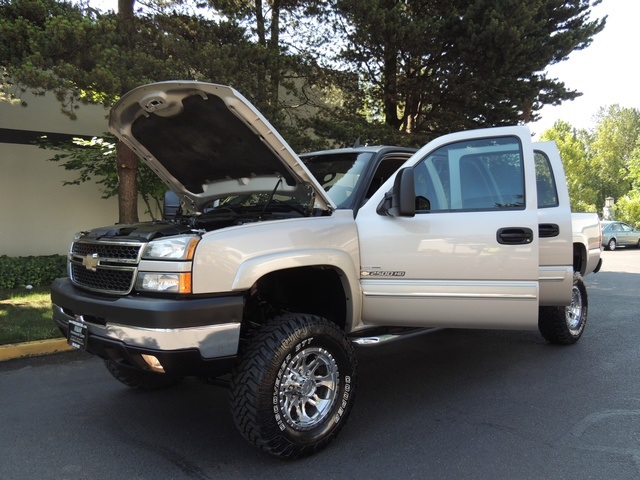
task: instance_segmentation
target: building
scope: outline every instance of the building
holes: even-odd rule
[[[75,233],[84,229],[117,223],[118,217],[117,198],[102,199],[98,186],[94,182],[64,186],[63,181],[75,179],[76,172],[66,172],[59,162],[46,161],[56,153],[39,148],[32,142],[43,135],[60,140],[70,140],[75,136],[99,136],[107,130],[107,110],[97,105],[83,105],[77,111],[77,120],[72,120],[61,111],[61,106],[52,93],[36,96],[26,92],[22,99],[26,106],[0,102],[0,206],[0,255],[17,256],[65,254]],[[140,218],[145,219],[142,206]]]

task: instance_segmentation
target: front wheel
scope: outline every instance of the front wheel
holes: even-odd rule
[[[539,329],[543,337],[550,343],[565,345],[576,343],[582,335],[587,321],[588,303],[587,291],[581,276],[576,273],[574,275],[571,304],[564,307],[540,307],[539,312]]]
[[[247,346],[234,372],[231,384],[231,410],[237,427],[246,439],[267,453],[284,458],[294,458],[309,455],[325,447],[338,433],[345,424],[354,400],[356,380],[356,359],[354,350],[344,333],[334,324],[321,317],[299,314],[291,314],[275,318],[254,335]]]

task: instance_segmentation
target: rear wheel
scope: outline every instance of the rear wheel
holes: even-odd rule
[[[615,239],[613,238],[611,239],[610,239],[607,245],[607,249],[611,251],[614,251],[617,247],[617,243]]]
[[[105,360],[104,362],[107,369],[112,375],[112,376],[125,385],[131,388],[143,391],[151,391],[171,387],[181,382],[182,378],[177,376],[173,376],[161,373],[149,372],[135,369],[115,362],[111,360]]]
[[[539,310],[539,329],[543,337],[551,343],[565,345],[572,344],[578,341],[582,334],[586,324],[588,308],[588,301],[586,288],[581,276],[577,272],[574,276],[571,305],[563,307],[541,307]]]
[[[334,439],[346,422],[354,399],[356,376],[356,360],[353,348],[343,332],[335,325],[323,318],[309,315],[292,314],[275,318],[254,335],[247,346],[235,370],[231,384],[231,410],[237,427],[246,439],[267,453],[284,458],[294,458],[308,455],[323,448]]]

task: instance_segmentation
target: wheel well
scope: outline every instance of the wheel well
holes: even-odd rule
[[[573,271],[578,272],[583,276],[586,269],[587,258],[587,254],[586,249],[584,245],[577,243],[573,243]]]
[[[272,272],[259,279],[251,289],[245,310],[245,317],[250,316],[250,321],[260,323],[274,314],[285,312],[291,312],[311,314],[323,317],[344,329],[346,324],[347,314],[347,297],[340,273],[337,269],[327,266],[313,266],[288,269]]]

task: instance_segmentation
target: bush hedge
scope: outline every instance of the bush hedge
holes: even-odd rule
[[[66,263],[66,256],[62,255],[37,256],[19,257],[9,257],[3,254],[0,258],[0,289],[13,289],[23,287],[30,285],[34,287],[41,286],[49,286],[55,278],[67,276]]]

